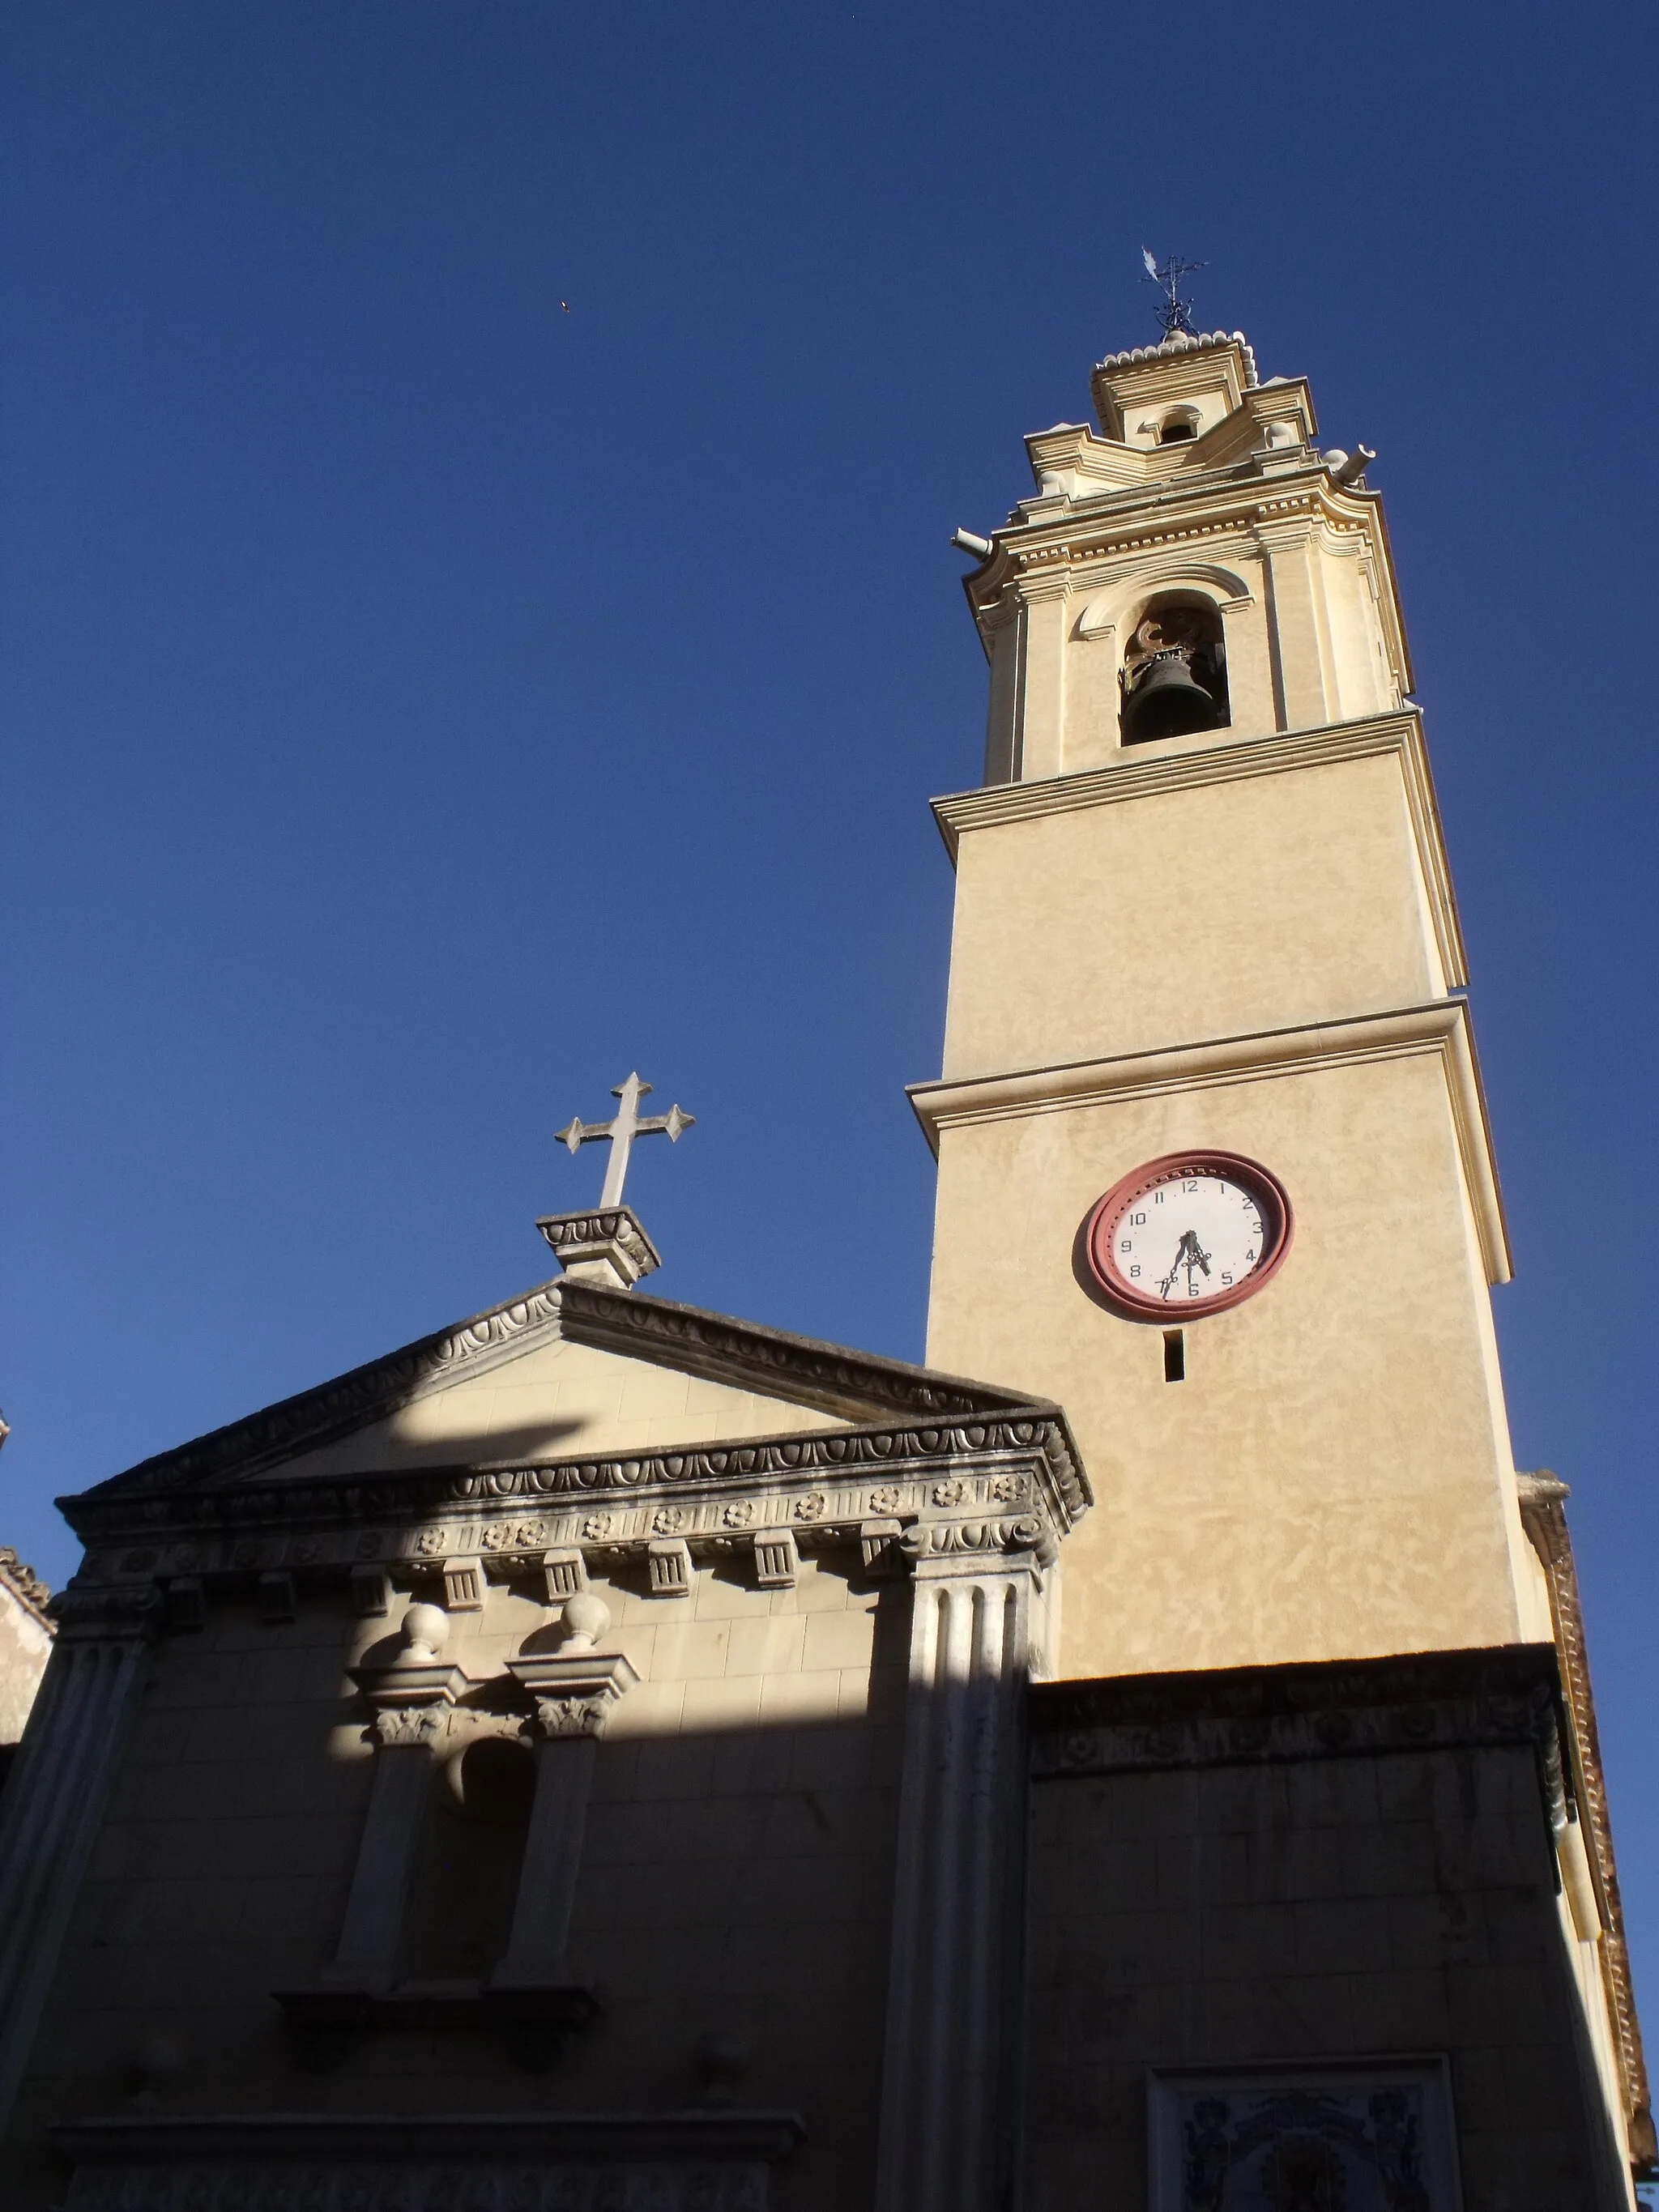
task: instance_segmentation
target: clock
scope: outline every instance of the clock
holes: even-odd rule
[[[1261,1288],[1283,1262],[1291,1243],[1294,1223],[1288,1196],[1278,1178],[1255,1161],[1227,1152],[1200,1150],[1155,1158],[1123,1177],[1096,1203],[1085,1224],[1084,1244],[1088,1271],[1095,1285],[1116,1305],[1138,1316],[1206,1316],[1233,1306]]]

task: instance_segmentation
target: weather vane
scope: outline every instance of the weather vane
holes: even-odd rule
[[[1160,270],[1151,251],[1142,246],[1146,280],[1156,285],[1163,295],[1158,311],[1164,342],[1178,335],[1196,336],[1189,314],[1192,301],[1180,297],[1179,283],[1183,276],[1205,267],[1207,264],[1187,262],[1171,254]]]

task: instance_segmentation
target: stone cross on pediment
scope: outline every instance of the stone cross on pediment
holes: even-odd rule
[[[574,1155],[585,1142],[608,1139],[611,1149],[599,1206],[601,1211],[619,1206],[633,1141],[638,1136],[664,1133],[674,1142],[685,1128],[694,1125],[695,1118],[674,1104],[665,1115],[642,1116],[638,1112],[639,1100],[653,1088],[635,1072],[611,1092],[622,1102],[615,1116],[609,1122],[588,1124],[576,1118],[555,1133],[556,1140],[564,1143]]]

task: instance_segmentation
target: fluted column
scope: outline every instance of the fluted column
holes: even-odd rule
[[[158,1599],[149,1584],[131,1589],[78,1589],[72,1583],[58,1602],[60,1630],[0,1806],[0,2127],[8,2118],[22,2076],[147,1668]]]
[[[881,2212],[985,2212],[1004,2204],[1016,2136],[1024,1833],[1026,1799],[1023,1693],[1041,1623],[1042,1577],[1036,1548],[1042,1534],[1035,1520],[1000,1524],[917,1526],[906,1533],[905,1546],[915,1559],[905,1748],[902,1780],[877,2202]]]

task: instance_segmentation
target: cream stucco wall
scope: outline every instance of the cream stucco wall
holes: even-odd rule
[[[928,1360],[950,1370],[988,1373],[1065,1404],[1097,1503],[1066,1544],[1061,1674],[1078,1676],[1375,1654],[1512,1641],[1536,1618],[1536,1595],[1492,1370],[1486,1267],[1444,1060],[1428,1052],[1261,1072],[948,1124],[942,1130]],[[1074,1270],[1076,1236],[1097,1196],[1139,1161],[1202,1145],[1259,1158],[1285,1180],[1296,1214],[1295,1243],[1281,1272],[1255,1298],[1187,1328],[1186,1381],[1165,1382],[1160,1327],[1121,1318],[1081,1287]]]
[[[962,830],[944,1065],[951,1079],[1404,1006],[1444,993],[1449,980],[1410,805],[1403,749],[1326,759],[1227,744],[1165,740],[1082,785],[1054,786],[1051,811]]]
[[[832,1415],[586,1346],[556,1339],[530,1348],[478,1376],[429,1391],[388,1419],[366,1425],[343,1440],[284,1462],[284,1474],[306,1475],[447,1463],[459,1458],[501,1460],[659,1449],[669,1446],[830,1429],[846,1425]]]
[[[0,1746],[15,1744],[21,1738],[52,1647],[52,1630],[8,1586],[0,1575]]]

